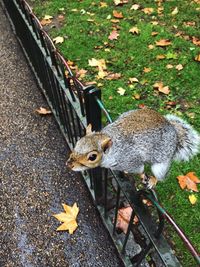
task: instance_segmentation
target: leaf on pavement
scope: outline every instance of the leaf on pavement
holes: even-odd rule
[[[72,233],[77,229],[78,225],[76,221],[77,216],[79,212],[79,208],[78,208],[76,203],[74,203],[74,205],[72,207],[65,204],[62,204],[63,207],[65,212],[62,212],[58,214],[53,215],[54,217],[62,223],[57,229],[57,231],[61,231],[68,230],[70,234],[74,234]]]
[[[41,107],[40,108],[35,110],[38,114],[43,115],[53,114],[51,113],[53,112],[45,108]]]
[[[197,176],[196,176],[194,172],[190,172],[185,175],[181,175],[177,177],[179,184],[182,190],[183,189],[187,189],[191,190],[195,192],[198,192],[197,183],[200,183],[200,181]]]

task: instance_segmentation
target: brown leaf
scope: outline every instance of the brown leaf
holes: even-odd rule
[[[151,36],[156,36],[160,33],[159,32],[153,31],[151,34]]]
[[[156,46],[160,46],[163,47],[168,46],[172,44],[170,40],[168,39],[162,39],[158,41],[156,41]]]
[[[155,46],[151,44],[147,46],[149,47],[148,48],[151,50],[155,48]]]
[[[115,30],[113,30],[110,34],[108,38],[110,40],[117,40],[119,35],[119,33]]]
[[[144,67],[143,71],[144,73],[148,73],[151,72],[152,69],[147,67]]]
[[[200,54],[195,57],[195,61],[196,61],[200,62]]]
[[[113,12],[113,16],[118,19],[122,19],[123,17],[123,16],[122,12],[119,12],[115,10]]]
[[[130,83],[138,83],[140,81],[138,79],[134,77],[135,78],[129,78]]]
[[[156,58],[157,60],[161,60],[166,58],[166,56],[161,54],[162,55],[157,55]]]
[[[132,211],[133,211],[131,207],[129,206],[127,207],[125,207],[118,210],[117,222],[116,227],[120,229],[125,233],[127,233],[128,226],[131,218]],[[133,224],[137,224],[138,223],[138,219],[136,215],[135,217],[134,215]]]
[[[171,69],[175,67],[171,64],[167,64],[166,67],[167,69]]]
[[[53,112],[45,108],[41,107],[40,108],[35,110],[38,114],[43,115],[53,114],[51,113]]]
[[[157,82],[152,86],[160,92],[167,95],[171,92],[170,91],[169,86],[165,86],[164,87],[163,82]]]
[[[199,183],[200,183],[200,181],[196,175],[195,176],[194,172],[190,172],[185,175],[182,175],[177,177],[179,184],[182,189],[186,189],[185,188],[193,191],[198,192],[198,189],[196,184]]]
[[[194,45],[200,46],[200,39],[198,39],[198,38],[193,36],[192,39],[193,44],[196,44]]]
[[[106,77],[107,80],[116,80],[120,78],[121,78],[121,73],[108,73],[108,75]]]
[[[136,27],[132,27],[129,31],[130,33],[135,34],[139,34],[139,29]]]
[[[144,13],[149,15],[153,13],[154,9],[149,7],[147,8],[142,9],[142,10]]]

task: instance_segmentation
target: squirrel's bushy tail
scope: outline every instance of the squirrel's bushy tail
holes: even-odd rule
[[[178,139],[177,150],[174,157],[175,160],[181,160],[186,161],[188,160],[199,152],[200,142],[200,135],[186,122],[180,118],[176,116],[170,114],[165,116],[166,119],[174,126],[176,130],[178,135]]]

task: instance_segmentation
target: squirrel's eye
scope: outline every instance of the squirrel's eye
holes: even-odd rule
[[[96,160],[97,156],[97,154],[91,154],[90,156],[89,154],[88,160],[92,161]]]

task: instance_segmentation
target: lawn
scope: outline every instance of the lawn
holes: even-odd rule
[[[144,106],[148,106],[164,114],[170,113],[175,114],[187,120],[200,132],[200,63],[198,57],[200,53],[200,36],[199,29],[200,1],[196,0],[168,1],[150,1],[146,0],[128,1],[123,5],[116,6],[113,0],[108,0],[103,2],[91,0],[78,1],[70,0],[65,1],[57,0],[29,0],[35,12],[41,20],[47,15],[53,16],[50,23],[44,26],[52,37],[63,36],[64,42],[56,46],[70,62],[74,70],[84,82],[95,82],[97,87],[101,88],[104,103],[114,119],[124,111]],[[157,191],[159,198],[163,205],[184,230],[198,250],[200,250],[200,212],[199,205],[200,199],[199,194],[195,193],[198,202],[193,206],[187,197],[192,193],[181,189],[176,178],[177,176],[193,171],[200,177],[200,156],[196,156],[192,161],[185,163],[174,163],[166,181],[157,186]],[[176,250],[184,266],[190,267],[197,266],[175,234],[169,232],[173,241],[176,245]],[[98,73],[97,68],[90,66],[89,62],[92,58],[106,60],[106,69]],[[123,96],[117,92],[120,87],[125,90]],[[112,32],[115,39],[111,40],[113,36],[109,37]]]

